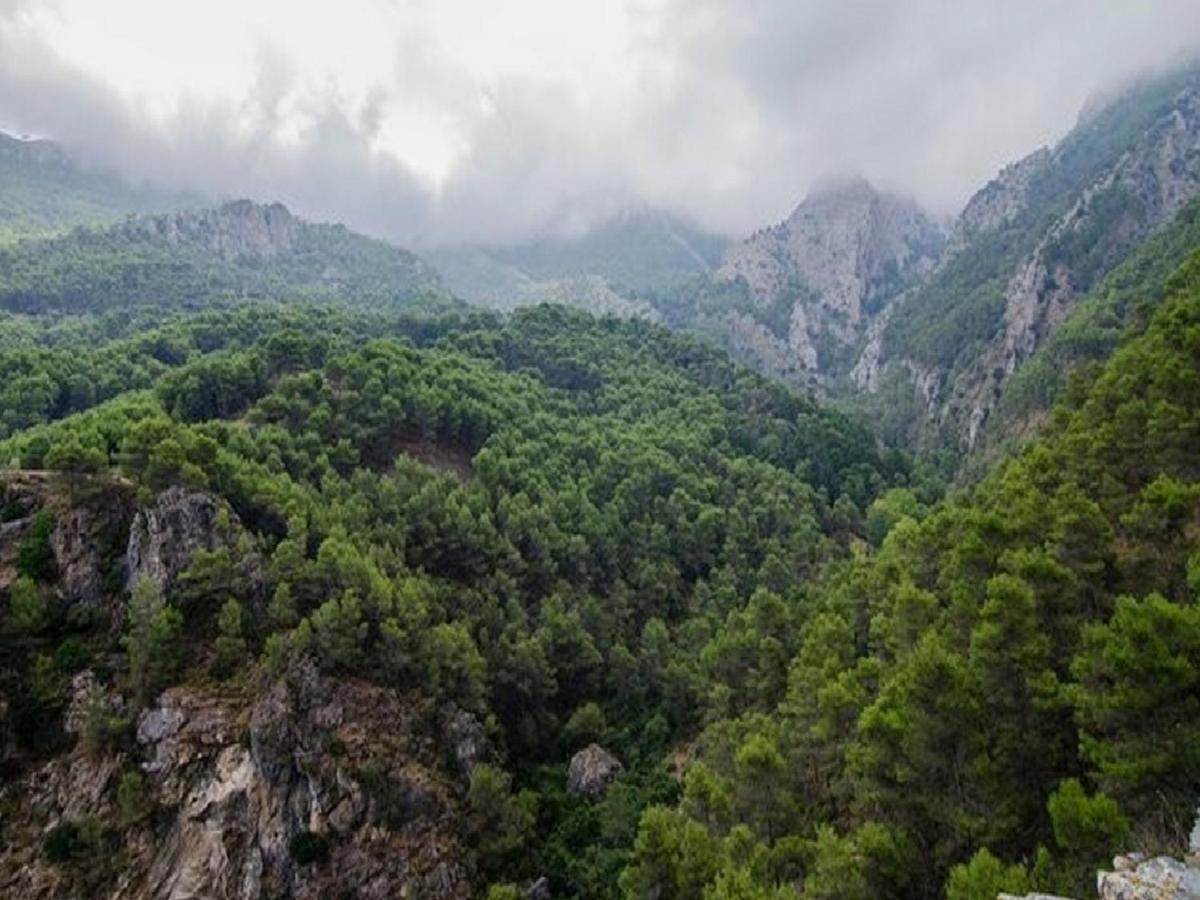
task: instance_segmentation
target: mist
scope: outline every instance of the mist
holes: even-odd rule
[[[854,173],[914,198],[938,216],[951,216],[999,167],[1065,135],[1086,100],[1150,69],[1180,62],[1200,50],[1200,18],[1189,0],[1097,4],[1089,0],[976,2],[866,0],[837,4],[789,0],[630,0],[602,3],[345,2],[301,9],[279,2],[183,4],[0,1],[0,128],[57,138],[90,165],[117,169],[131,179],[212,195],[280,200],[300,213],[417,247],[465,241],[511,242],[552,233],[576,233],[624,208],[659,207],[722,234],[738,235],[784,217],[814,183]]]

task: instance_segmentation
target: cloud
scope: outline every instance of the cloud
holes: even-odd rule
[[[60,137],[96,162],[168,185],[215,193],[279,199],[310,216],[331,219],[405,243],[518,239],[549,230],[575,231],[626,206],[660,206],[719,230],[737,234],[784,216],[813,183],[855,171],[949,216],[1002,165],[1064,135],[1087,97],[1143,70],[1200,50],[1200,23],[1189,0],[1096,4],[1090,0],[1012,0],[1002,5],[983,0],[863,0],[834,4],[810,0],[520,0],[498,5],[458,0],[349,0],[326,6],[269,0],[164,5],[125,0],[102,5],[106,29],[89,20],[100,6],[81,0],[59,0],[56,5],[0,0],[0,126]]]

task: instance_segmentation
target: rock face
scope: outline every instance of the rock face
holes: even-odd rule
[[[1160,857],[1144,860],[1135,855],[1130,857],[1117,857],[1114,861],[1114,872],[1100,872],[1097,877],[1097,889],[1101,900],[1193,900],[1200,897],[1200,870],[1170,857]]]
[[[12,470],[5,473],[0,482],[0,504],[9,512],[10,521],[0,522],[0,590],[5,589],[14,577],[16,556],[36,513],[48,508],[54,516],[54,527],[49,537],[56,569],[55,588],[61,601],[94,607],[104,599],[112,583],[121,584],[122,553],[133,514],[132,489],[120,480],[94,480],[76,486],[78,495],[67,501],[48,472]]]
[[[1052,158],[1051,149],[1043,147],[1021,160],[1008,165],[991,181],[973,196],[954,223],[939,265],[943,265],[974,240],[983,235],[994,232],[1014,221],[1027,208],[1031,184],[1035,175],[1043,171]]]
[[[567,779],[568,790],[594,799],[603,795],[612,781],[622,772],[623,766],[615,756],[597,744],[593,743],[575,754],[570,761]]]
[[[911,201],[876,191],[867,182],[859,180],[824,188],[809,195],[786,220],[731,247],[715,277],[722,281],[744,281],[754,305],[769,316],[731,312],[729,326],[735,346],[769,363],[768,368],[785,375],[790,363],[804,373],[828,376],[838,365],[837,356],[858,345],[867,329],[895,296],[935,266],[944,238],[938,226]]]
[[[1083,118],[1078,129],[1052,150],[1042,149],[1003,170],[971,199],[953,227],[943,255],[928,282],[929,291],[919,288],[891,305],[893,323],[928,301],[945,306],[944,319],[953,322],[956,315],[975,316],[969,329],[973,353],[956,346],[937,362],[917,358],[898,340],[892,345],[880,328],[872,331],[853,365],[853,384],[867,393],[878,391],[887,373],[912,385],[930,430],[956,435],[963,450],[976,446],[1008,379],[1076,307],[1077,302],[1140,240],[1175,217],[1188,201],[1200,195],[1200,70],[1178,77],[1175,94],[1125,97],[1115,116],[1132,133],[1127,145],[1110,140],[1113,129]],[[960,271],[948,265],[971,247],[977,252]],[[960,301],[975,304],[968,309],[954,305]],[[917,372],[925,383],[918,392]],[[936,320],[922,327],[940,328]],[[954,331],[938,339],[951,340]]]
[[[176,486],[161,493],[152,506],[138,512],[131,526],[126,554],[127,589],[131,589],[140,578],[147,577],[165,589],[191,561],[197,550],[210,550],[233,546],[237,527],[237,517],[226,509],[222,517],[222,506],[208,494]]]
[[[230,202],[216,208],[137,218],[126,223],[123,228],[131,238],[163,240],[171,244],[187,243],[200,245],[224,259],[270,260],[292,250],[301,236],[304,224],[279,203],[265,205],[243,199]]]
[[[0,789],[0,799],[17,802],[21,814],[5,820],[6,836],[17,835],[0,853],[0,895],[34,899],[104,895],[127,900],[250,900],[351,896],[368,900],[408,896],[448,900],[468,897],[471,871],[455,829],[464,783],[442,771],[421,727],[428,713],[371,684],[325,679],[311,663],[297,662],[258,700],[179,687],[168,690],[138,717],[133,757],[118,753],[91,760],[78,751]],[[42,857],[40,834],[55,823],[93,817],[112,822],[116,780],[133,766],[140,770],[157,812],[122,831],[123,859],[105,886],[81,889],[71,867],[54,867]],[[307,861],[295,850],[297,838],[325,846],[327,861]]]

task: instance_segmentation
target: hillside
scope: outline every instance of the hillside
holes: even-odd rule
[[[415,255],[335,225],[313,224],[295,217],[281,204],[263,205],[242,199],[216,208],[133,218],[103,229],[77,229],[61,237],[0,249],[0,309],[29,313],[72,313],[97,312],[139,305],[203,305],[214,300],[254,296],[316,300],[335,299],[365,307],[416,305],[446,306],[453,303],[433,270]]]
[[[1200,73],[1189,70],[1133,87],[1106,105],[1090,109],[1064,141],[1008,167],[971,200],[955,225],[946,253],[930,279],[903,299],[869,341],[853,373],[857,389],[879,398],[875,408],[889,411],[889,438],[901,443],[974,447],[1009,377],[1021,368],[1085,295],[1144,237],[1172,221],[1188,201],[1200,192]]]
[[[475,246],[451,247],[433,251],[429,257],[456,295],[479,305],[505,310],[547,302],[566,303],[599,315],[608,314],[656,319],[661,316],[646,299],[714,269],[719,263],[726,241],[659,211],[627,211],[594,226],[579,237],[552,237],[513,246]]]
[[[127,215],[171,210],[195,204],[196,198],[148,188],[132,186],[115,174],[81,168],[58,144],[51,141],[22,139],[0,132],[0,246],[22,238],[55,236],[79,225],[97,226],[119,222]]]
[[[880,455],[866,432],[692,340],[640,322],[597,321],[561,308],[542,308],[497,320],[404,320],[382,312],[256,303],[186,315],[94,347],[73,343],[26,377],[50,379],[70,361],[90,381],[119,385],[134,347],[150,352],[129,389],[17,433],[5,441],[0,559],[5,836],[15,835],[0,853],[0,891],[32,898],[103,894],[122,883],[127,897],[154,897],[176,885],[202,896],[232,896],[234,883],[305,898],[337,886],[364,896],[469,897],[492,883],[546,879],[555,895],[613,896],[643,807],[676,795],[661,760],[702,721],[732,651],[721,623],[789,615],[798,581],[860,541],[861,512],[883,488],[909,480],[904,460]],[[604,745],[576,775],[573,755],[591,742]]]
[[[628,896],[697,896],[735,887],[738,896],[782,897],[801,884],[804,896],[993,898],[1000,892],[1094,896],[1097,874],[1117,848],[1184,851],[1200,791],[1196,715],[1200,673],[1200,621],[1195,604],[1200,422],[1200,252],[1167,280],[1166,296],[1141,329],[1126,337],[1084,391],[1058,404],[1044,435],[970,489],[927,509],[904,491],[886,493],[868,509],[868,529],[879,550],[832,566],[808,587],[785,632],[744,618],[737,662],[727,668],[727,709],[698,739],[679,802],[646,811],[622,883]],[[1105,877],[1103,897],[1186,896],[1197,871],[1175,862],[1134,890],[1127,872]],[[739,680],[775,667],[776,680]],[[786,634],[784,654],[764,638]]]

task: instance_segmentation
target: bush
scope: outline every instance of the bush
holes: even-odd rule
[[[327,839],[324,835],[309,831],[303,831],[295,835],[290,841],[289,850],[293,859],[298,865],[303,866],[315,863],[325,863],[329,858],[329,844]]]
[[[35,515],[29,531],[18,550],[17,569],[20,574],[36,581],[47,581],[53,578],[56,573],[55,561],[50,539],[55,525],[53,516],[49,510],[43,509]]]
[[[53,658],[54,667],[57,672],[64,675],[70,675],[80,671],[87,666],[90,659],[90,654],[86,646],[80,639],[72,637],[65,640],[56,648]]]
[[[117,791],[117,801],[120,812],[120,819],[122,826],[128,826],[144,820],[153,811],[154,805],[148,794],[144,779],[137,771],[128,771],[121,776]]]
[[[43,848],[46,858],[51,862],[57,864],[67,863],[77,856],[83,850],[83,838],[78,824],[72,821],[64,820],[50,830],[43,842]]]

